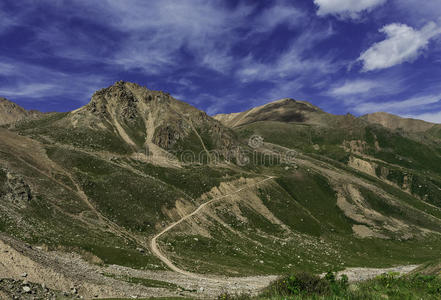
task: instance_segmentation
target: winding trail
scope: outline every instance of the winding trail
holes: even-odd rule
[[[151,239],[150,246],[152,253],[158,258],[172,270],[183,275],[199,279],[211,279],[202,276],[198,274],[193,273],[183,270],[178,267],[161,252],[158,246],[157,242],[158,238],[159,238],[172,229],[186,220],[192,217],[197,214],[206,207],[212,203],[226,198],[232,195],[234,195],[244,190],[260,184],[266,181],[273,179],[275,177],[267,176],[268,177],[254,184],[243,187],[231,193],[215,198],[200,205],[196,210],[189,214],[184,216],[179,220],[171,224],[156,235]]]

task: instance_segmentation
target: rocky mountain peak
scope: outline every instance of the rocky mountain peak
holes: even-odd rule
[[[159,91],[154,91],[134,83],[122,81],[119,81],[108,87],[99,90],[94,93],[87,109],[91,112],[101,116],[107,116],[111,107],[119,107],[124,118],[125,117],[131,119],[135,118],[137,114],[137,103],[142,102],[140,103],[148,104],[152,102],[166,104],[172,100],[170,94]]]
[[[12,124],[25,119],[34,119],[42,115],[42,113],[37,111],[28,111],[15,103],[10,101],[6,98],[0,97],[0,125]]]

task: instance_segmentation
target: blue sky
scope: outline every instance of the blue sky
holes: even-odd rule
[[[1,0],[0,8],[0,95],[29,108],[47,111],[65,111],[77,108],[87,103],[95,90],[108,86],[119,80],[132,81],[156,90],[163,90],[212,114],[240,111],[278,99],[287,97],[308,101],[331,113],[344,114],[348,112],[358,115],[378,111],[382,111],[441,123],[441,0],[315,0],[243,1],[221,0],[34,0]]]

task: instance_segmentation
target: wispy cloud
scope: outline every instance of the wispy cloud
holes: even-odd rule
[[[360,80],[346,81],[344,83],[334,87],[328,92],[330,95],[339,97],[340,96],[349,96],[366,93],[371,91],[376,88],[377,88],[383,85],[377,81],[371,80],[366,80],[358,79]]]
[[[10,15],[6,14],[3,10],[1,2],[0,4],[0,32],[1,32],[5,31],[11,27],[11,26],[16,24],[15,18]]]
[[[426,110],[430,105],[435,104],[441,102],[441,93],[437,94],[419,96],[404,100],[391,101],[387,102],[368,102],[360,103],[354,107],[355,111],[361,114],[363,114],[381,111],[403,115],[410,114],[410,112],[421,111]]]
[[[388,0],[314,0],[315,5],[318,6],[317,15],[321,16],[330,15],[335,15],[339,17],[356,19],[359,18],[362,12],[371,10],[380,5],[384,4]]]
[[[262,14],[257,16],[254,22],[253,27],[258,31],[270,31],[274,29],[277,25],[285,24],[289,27],[296,27],[303,22],[305,22],[305,18],[307,17],[306,13],[298,9],[291,5],[286,1],[275,1],[273,6],[265,10],[264,10]]]
[[[234,43],[239,37],[234,31],[245,23],[246,18],[251,12],[254,7],[242,4],[232,10],[227,7],[219,1],[196,0],[192,1],[162,0],[160,1],[108,1],[104,3],[86,3],[95,7],[95,11],[104,11],[104,18],[100,18],[96,21],[108,24],[108,17],[112,19],[112,25],[114,29],[122,32],[127,37],[114,53],[112,61],[127,69],[140,68],[149,73],[157,73],[180,64],[183,58],[179,56],[181,51],[186,48],[196,62],[208,68],[223,72],[232,64],[230,50]]]
[[[288,80],[298,76],[300,73],[302,76],[313,73],[318,74],[326,74],[332,72],[336,72],[338,68],[334,58],[330,55],[318,57],[311,57],[305,53],[312,49],[317,43],[326,39],[334,34],[332,27],[328,27],[320,30],[313,28],[306,30],[292,42],[288,49],[278,55],[274,61],[263,61],[251,55],[243,59],[236,73],[237,78],[243,82],[259,80],[273,81]]]
[[[18,97],[28,99],[33,99],[33,101],[44,101],[49,97],[59,96],[68,97],[75,97],[77,102],[85,103],[89,100],[93,92],[102,87],[106,84],[105,77],[82,73],[76,74],[69,74],[35,65],[13,61],[13,63],[0,63],[0,80],[3,76],[7,76],[8,85],[0,87],[0,96],[13,100]]]
[[[422,91],[435,95],[438,90],[430,88],[439,76],[434,65],[439,59],[440,36],[436,1],[400,0],[315,0],[315,8],[297,1],[285,0],[264,1],[178,0],[145,1],[141,0],[61,1],[42,0],[38,1],[9,1],[8,6],[0,4],[0,34],[7,42],[0,47],[0,93],[12,100],[41,102],[48,97],[56,100],[86,103],[93,91],[120,79],[138,82],[153,88],[166,90],[210,113],[243,110],[278,98],[289,97],[308,100],[332,109],[337,113],[348,110],[355,112],[381,108],[377,103],[392,98],[398,100],[403,95],[413,95]],[[424,6],[424,18],[413,18],[413,23],[401,18],[403,10],[416,11]],[[400,69],[388,67],[418,58],[422,52],[428,57],[427,63],[403,65]],[[391,24],[383,28],[384,40],[373,44],[372,36],[382,24]],[[346,66],[361,63],[364,72]],[[388,13],[394,9],[401,10],[392,19]],[[360,17],[367,23],[360,24]],[[337,17],[325,18],[328,14]],[[389,105],[385,109],[394,110]]]

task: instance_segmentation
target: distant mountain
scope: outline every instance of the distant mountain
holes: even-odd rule
[[[322,123],[326,113],[317,107],[307,102],[293,100],[295,99],[286,98],[263,105],[240,113],[222,114],[215,115],[214,118],[220,121],[227,126],[232,127],[236,127],[247,124],[263,121],[269,121],[292,122],[312,124],[318,124]]]
[[[383,112],[378,112],[376,113],[368,114],[361,117],[361,119],[365,120],[370,123],[374,124],[378,124],[386,128],[393,130],[399,129],[408,132],[412,133],[425,132],[433,128],[433,127],[437,127],[440,125],[420,120],[408,118],[404,118],[391,114]]]
[[[4,98],[0,98],[0,125],[10,124],[26,119],[34,119],[40,117],[43,113],[34,110],[30,111],[26,110],[20,106]]]

